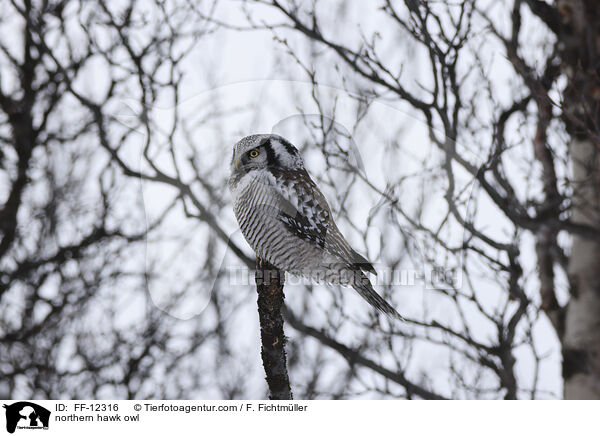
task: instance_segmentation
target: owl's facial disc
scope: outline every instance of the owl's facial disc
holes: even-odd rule
[[[302,161],[296,148],[290,143],[279,135],[269,134],[262,134],[248,136],[239,141],[234,148],[234,155],[231,164],[231,168],[232,174],[238,173],[246,173],[253,170],[273,168],[286,169],[297,169],[302,167]]]
[[[231,166],[232,173],[245,173],[255,169],[260,169],[266,167],[268,164],[267,152],[266,147],[263,140],[263,142],[254,142],[246,144],[243,146],[236,146],[232,162],[232,168]]]

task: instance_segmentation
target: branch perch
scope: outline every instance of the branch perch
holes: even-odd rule
[[[257,264],[255,278],[258,296],[258,307],[261,336],[261,355],[265,372],[271,400],[292,400],[292,395],[287,368],[285,345],[286,340],[283,329],[283,319],[281,311],[284,299],[284,273],[263,259],[257,258]]]

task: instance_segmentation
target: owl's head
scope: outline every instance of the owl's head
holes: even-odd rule
[[[303,167],[302,159],[297,149],[291,143],[281,136],[274,134],[258,134],[245,137],[235,144],[231,164],[231,169],[232,175],[246,173],[252,170],[273,168],[284,169],[299,169]]]

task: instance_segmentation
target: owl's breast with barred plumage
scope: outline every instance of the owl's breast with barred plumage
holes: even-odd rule
[[[302,219],[298,211],[302,209],[301,198],[296,194],[294,186],[289,183],[281,183],[275,175],[268,171],[251,171],[239,179],[236,185],[232,187],[232,193],[234,197],[234,211],[243,235],[258,256],[267,260],[277,267],[287,271],[303,274],[302,270],[314,269],[321,265],[327,254],[323,249],[323,243],[317,244],[315,238],[303,238],[299,236],[298,232],[307,232],[315,225],[306,219]],[[295,226],[296,232],[290,230],[291,226]]]

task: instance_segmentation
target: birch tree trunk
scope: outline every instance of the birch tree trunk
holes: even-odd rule
[[[558,35],[562,50],[561,55],[562,67],[569,81],[565,93],[563,113],[571,138],[571,163],[573,196],[571,222],[595,228],[597,234],[600,227],[600,127],[600,81],[598,70],[600,47],[600,5],[594,0],[558,0],[556,4],[562,21],[561,30]],[[562,333],[564,392],[566,399],[600,399],[600,240],[596,237],[573,233],[572,248],[569,263],[571,298],[566,310],[564,328]]]
[[[571,283],[571,299],[567,308],[563,341],[563,371],[565,386],[565,399],[600,399],[600,245],[597,240],[574,235],[569,268]],[[574,140],[572,151],[573,186],[576,187],[575,204],[573,211],[573,221],[597,227],[600,222],[600,215],[598,211],[600,207],[600,169],[598,155],[598,145],[591,140]]]
[[[567,307],[563,343],[563,370],[565,394],[565,399],[600,399],[600,244],[597,240],[574,235],[569,268],[571,287],[571,299]],[[574,140],[573,144],[572,157],[573,183],[577,191],[576,199],[577,203],[573,211],[573,221],[597,227],[600,220],[598,212],[600,205],[600,192],[598,156],[598,145],[590,140],[586,141]]]

